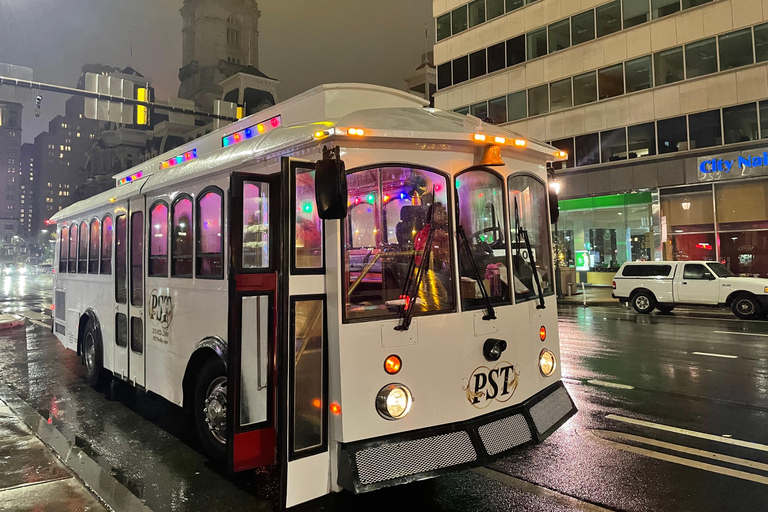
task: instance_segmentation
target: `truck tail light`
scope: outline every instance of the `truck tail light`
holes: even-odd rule
[[[614,279],[612,282],[612,289],[614,289],[615,291],[616,287],[616,283]]]

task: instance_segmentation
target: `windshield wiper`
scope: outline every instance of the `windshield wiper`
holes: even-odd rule
[[[489,296],[479,272],[464,230],[462,225],[458,223],[457,232],[461,247],[463,247],[467,255],[480,290],[482,298],[485,304],[486,313],[483,317],[483,320],[492,320],[496,319],[495,311],[491,302]]]
[[[415,266],[416,256],[416,250],[412,255],[405,284],[400,298],[405,300],[405,304],[401,306],[398,311],[399,324],[395,326],[395,330],[402,331],[406,331],[409,329],[413,315],[413,309],[416,304],[418,294],[424,275],[427,271],[429,264],[433,239],[436,229],[430,218],[430,226],[425,245],[418,267]]]
[[[518,205],[517,197],[514,198],[515,215],[516,237],[516,248],[519,253],[520,247],[520,238],[524,241],[535,283],[537,288],[539,303],[536,307],[538,309],[544,309],[546,308],[544,300],[543,291],[537,271],[534,257],[527,230],[523,228],[520,222],[519,206]]]

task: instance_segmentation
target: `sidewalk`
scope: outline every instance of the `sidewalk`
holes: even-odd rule
[[[559,305],[583,305],[584,298],[586,295],[586,301],[588,306],[614,306],[621,307],[621,303],[616,299],[612,298],[612,287],[608,286],[591,286],[587,285],[585,288],[585,294],[581,294],[581,286],[579,286],[577,293],[569,297],[567,296],[557,300]]]
[[[36,435],[6,403],[0,399],[0,511],[92,512],[90,511],[109,511],[68,468],[60,461],[51,448],[44,444]]]

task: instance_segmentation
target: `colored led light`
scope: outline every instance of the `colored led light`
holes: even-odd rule
[[[498,136],[494,138],[494,140],[496,143],[503,144],[507,141],[506,140],[504,137],[498,137]]]
[[[402,367],[402,362],[399,356],[395,355],[391,355],[385,360],[384,367],[387,374],[393,375],[398,373]]]
[[[371,193],[367,195],[367,202],[371,203],[372,205],[375,201],[375,197],[374,194]]]
[[[251,138],[253,134],[252,129],[250,128],[248,128],[244,131],[246,139],[247,138]]]
[[[515,141],[515,145],[519,147],[525,146],[526,145],[526,141],[521,139],[516,139]]]
[[[479,141],[484,141],[486,140],[486,136],[482,134],[474,134],[474,140]]]
[[[273,127],[275,127],[279,126],[280,122],[280,118],[276,117],[271,119],[271,123]]]
[[[239,142],[241,139],[241,135],[239,133],[235,133],[237,134],[234,134],[234,138],[235,142]]]
[[[340,405],[336,403],[332,403],[330,406],[330,409],[332,413],[336,415],[340,415],[341,413],[341,407]]]
[[[130,182],[132,178],[133,177],[128,176],[130,177],[125,178],[126,180],[126,181]]]
[[[302,209],[303,211],[307,213],[311,213],[313,209],[312,206],[312,204],[308,202],[307,202],[303,204]]]
[[[224,147],[227,147],[230,143],[230,142],[228,137],[224,137],[222,142]]]
[[[265,128],[263,124],[258,124],[257,127],[258,132],[261,134],[265,132]]]
[[[405,199],[406,195],[404,192],[401,192],[400,195],[400,200]]]
[[[546,337],[546,330],[545,326],[541,326],[539,333],[541,341],[545,341]]]

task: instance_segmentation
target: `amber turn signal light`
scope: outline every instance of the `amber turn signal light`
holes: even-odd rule
[[[402,362],[399,356],[395,355],[391,355],[385,359],[384,368],[386,372],[391,375],[397,374],[401,370]]]
[[[541,341],[545,341],[546,339],[546,328],[543,326],[541,326],[539,333]]]

